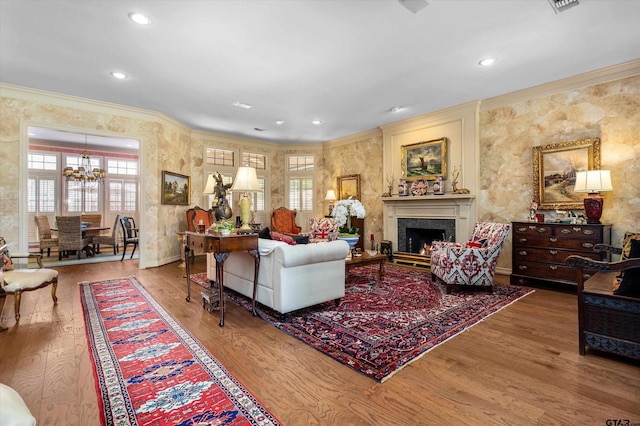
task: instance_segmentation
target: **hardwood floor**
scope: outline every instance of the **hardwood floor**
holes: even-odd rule
[[[517,425],[605,425],[608,419],[628,419],[631,424],[640,422],[640,365],[596,354],[579,355],[577,345],[577,306],[575,294],[538,290],[433,350],[380,384],[348,368],[260,320],[232,303],[228,303],[224,327],[218,327],[218,315],[203,310],[197,297],[186,303],[183,271],[177,263],[139,271],[137,260],[119,262],[59,267],[58,305],[53,308],[49,288],[23,294],[20,325],[14,326],[12,297],[8,297],[1,322],[10,329],[0,334],[0,381],[13,387],[21,394],[40,425],[100,425],[92,367],[88,353],[78,282],[114,278],[134,275],[165,308],[200,340],[219,361],[286,425],[483,425],[488,424]],[[205,257],[197,257],[192,272],[205,271]]]

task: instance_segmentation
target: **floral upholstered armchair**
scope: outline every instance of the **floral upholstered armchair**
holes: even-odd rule
[[[434,241],[431,246],[431,272],[434,280],[440,279],[445,285],[448,294],[451,290],[451,286],[455,285],[470,286],[479,286],[493,292],[493,282],[497,261],[503,244],[510,230],[510,224],[492,223],[475,223],[471,240],[467,242],[461,243]]]
[[[334,218],[328,218],[324,217],[322,218],[310,218],[309,223],[309,232],[308,234],[310,243],[314,243],[332,241],[337,239],[339,234],[339,228]]]

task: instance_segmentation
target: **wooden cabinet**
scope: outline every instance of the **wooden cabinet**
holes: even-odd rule
[[[595,244],[601,243],[610,244],[610,225],[602,224],[563,224],[520,222],[513,222],[512,273],[510,280],[511,284],[524,284],[528,280],[539,280],[576,285],[576,270],[571,267],[565,266],[565,258],[570,255],[578,255],[600,260],[607,260],[607,253],[597,253],[592,250]],[[585,271],[586,280],[594,271]]]

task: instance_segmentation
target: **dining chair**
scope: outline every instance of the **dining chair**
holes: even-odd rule
[[[38,235],[39,242],[40,254],[43,255],[43,250],[47,248],[47,257],[50,257],[51,248],[58,246],[58,238],[52,237],[52,232],[50,228],[48,217],[43,215],[36,215],[34,218],[37,227]]]
[[[102,214],[90,213],[92,214],[81,214],[81,223],[88,223],[88,227],[100,227],[102,220]],[[101,231],[97,230],[91,231],[86,231],[84,236],[91,237],[100,235]]]
[[[120,236],[119,237],[120,225],[120,217],[124,215],[117,214],[115,220],[114,224],[111,230],[111,235],[98,235],[92,237],[92,242],[95,253],[100,253],[100,245],[104,244],[113,246],[113,251],[114,255],[118,254],[118,248]]]
[[[132,259],[139,242],[139,231],[135,224],[135,221],[133,217],[121,215],[120,218],[120,223],[122,228],[123,234],[123,254],[121,260],[123,262],[126,252],[127,245],[133,244],[133,250],[130,259]]]
[[[81,253],[84,249],[88,257],[91,253],[93,249],[89,246],[91,243],[91,237],[82,237],[81,220],[81,216],[57,216],[56,220],[58,232],[58,240],[59,260],[62,260],[62,252],[77,251],[77,258],[80,259]]]

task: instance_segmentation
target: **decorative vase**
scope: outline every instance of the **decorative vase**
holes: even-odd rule
[[[358,235],[341,235],[337,238],[345,241],[349,244],[350,250],[354,250],[360,236]]]

